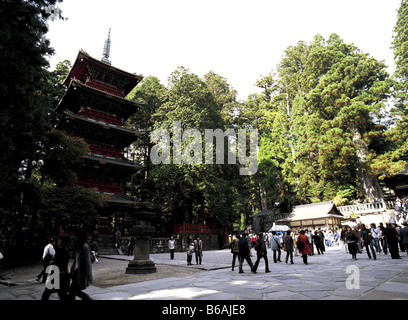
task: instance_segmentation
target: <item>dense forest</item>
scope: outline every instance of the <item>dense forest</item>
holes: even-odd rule
[[[145,163],[145,169],[135,174],[133,195],[148,188],[154,201],[163,208],[157,227],[158,233],[167,234],[169,225],[178,222],[232,224],[242,230],[258,211],[273,210],[289,213],[293,205],[333,200],[340,206],[357,200],[372,201],[384,197],[380,182],[388,175],[392,175],[404,168],[408,145],[407,101],[408,97],[408,0],[402,0],[390,43],[395,53],[396,72],[392,75],[387,73],[385,64],[359,49],[356,45],[344,43],[340,35],[331,34],[327,40],[318,34],[312,39],[301,40],[286,49],[275,70],[269,70],[256,83],[261,92],[247,97],[246,101],[238,101],[236,92],[224,77],[210,70],[202,77],[190,72],[188,68],[180,67],[169,75],[167,87],[155,75],[146,77],[126,98],[145,101],[145,106],[127,122],[127,126],[143,129],[148,133],[130,147],[139,162]],[[58,4],[58,0],[6,0],[1,2],[1,29],[0,71],[5,76],[0,79],[1,108],[0,113],[0,237],[19,246],[39,242],[42,237],[57,232],[60,222],[80,217],[91,221],[102,204],[100,196],[94,191],[81,188],[54,187],[75,182],[75,170],[87,148],[86,143],[80,139],[68,136],[53,129],[58,119],[53,110],[64,92],[61,82],[71,66],[69,61],[60,62],[51,72],[47,59],[53,52],[52,45],[47,39],[47,20],[51,15],[49,8]],[[172,161],[168,164],[155,165],[149,160],[153,144],[151,133],[160,128],[170,131],[175,121],[179,121],[183,130],[190,128],[200,130],[210,129],[258,131],[258,161],[256,174],[240,175],[241,163],[188,163]]]

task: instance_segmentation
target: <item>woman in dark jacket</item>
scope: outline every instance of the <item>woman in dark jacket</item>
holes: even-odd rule
[[[71,268],[71,273],[72,281],[71,285],[69,289],[69,297],[71,300],[75,300],[75,296],[79,297],[83,300],[92,300],[87,294],[82,291],[88,287],[92,281],[92,267],[90,255],[90,248],[87,242],[87,234],[85,230],[81,229],[77,231],[75,239],[75,255],[73,264]]]
[[[318,252],[318,254],[322,254],[324,253],[323,244],[323,240],[317,231],[315,231],[314,236],[313,234],[312,239],[314,242]]]
[[[351,255],[352,255],[352,259],[357,260],[356,253],[357,255],[357,246],[358,238],[354,232],[353,232],[351,227],[349,226],[348,225],[347,230],[345,236],[345,240],[348,246],[348,250]]]

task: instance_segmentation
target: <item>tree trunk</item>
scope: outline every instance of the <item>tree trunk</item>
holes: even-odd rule
[[[266,211],[268,210],[267,205],[267,200],[266,191],[264,187],[260,182],[259,185],[260,194],[261,204],[261,211]]]
[[[377,177],[371,174],[368,166],[366,162],[366,157],[368,154],[368,146],[362,138],[360,133],[356,127],[352,126],[351,125],[350,130],[353,136],[353,142],[355,143],[357,151],[357,157],[359,162],[358,171],[359,176],[366,198],[370,201],[379,200],[384,201],[384,196],[378,181]]]

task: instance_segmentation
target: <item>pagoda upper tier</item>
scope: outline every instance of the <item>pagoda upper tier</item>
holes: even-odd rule
[[[75,79],[95,89],[123,98],[143,79],[143,76],[126,72],[101,61],[90,56],[84,51],[80,50],[71,70],[63,84],[68,87],[70,86],[72,80]]]
[[[70,84],[63,98],[59,103],[56,109],[57,113],[62,113],[65,109],[77,114],[80,112],[81,108],[87,108],[94,109],[106,114],[113,115],[114,119],[109,120],[107,116],[105,121],[114,124],[121,125],[132,115],[137,112],[140,107],[144,105],[144,102],[125,99],[93,88],[76,80],[71,80]]]

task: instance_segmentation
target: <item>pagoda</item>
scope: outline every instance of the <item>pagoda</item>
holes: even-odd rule
[[[138,101],[125,99],[128,93],[144,78],[140,75],[134,74],[113,67],[108,59],[110,47],[110,30],[108,39],[105,43],[103,56],[101,60],[93,58],[84,51],[80,50],[70,71],[63,84],[68,88],[56,109],[61,116],[56,128],[69,134],[83,138],[88,144],[89,152],[83,156],[83,165],[76,170],[77,180],[77,185],[87,188],[94,188],[104,195],[104,205],[94,229],[89,231],[97,231],[99,235],[112,235],[112,222],[114,215],[118,212],[124,212],[138,200],[133,197],[125,195],[127,181],[131,181],[132,175],[144,166],[134,163],[126,150],[135,141],[145,133],[140,130],[127,128],[123,125],[127,119],[135,113],[145,103]]]

